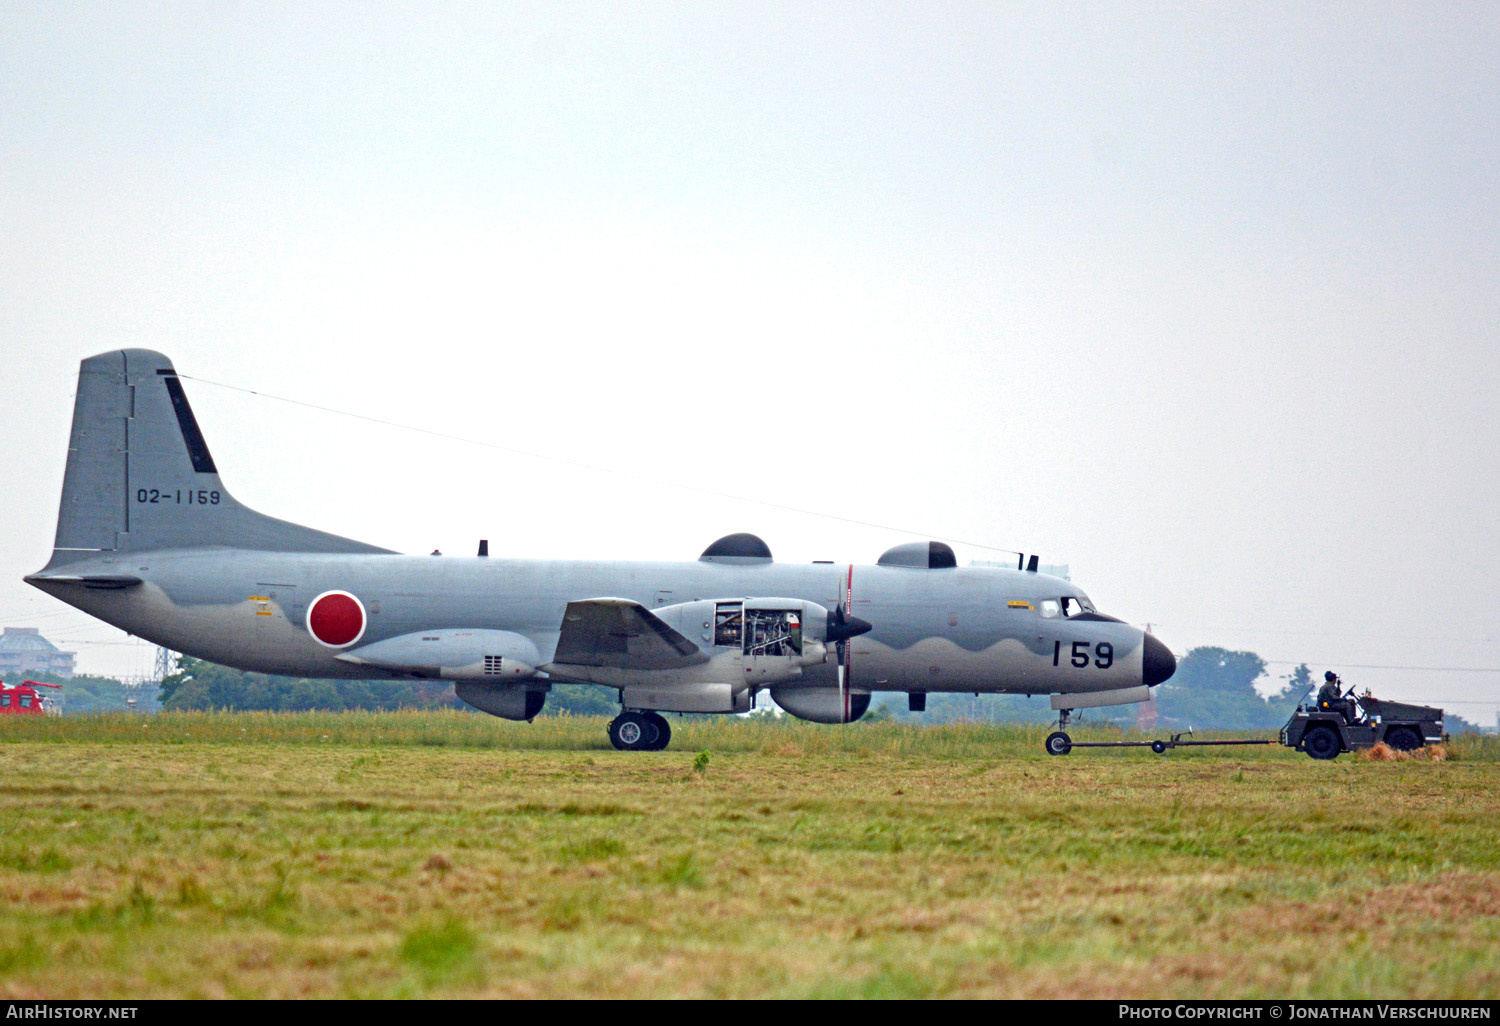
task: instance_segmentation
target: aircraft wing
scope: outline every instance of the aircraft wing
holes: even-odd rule
[[[660,670],[686,667],[706,662],[709,657],[697,645],[637,602],[620,598],[598,598],[567,603],[554,661],[559,664],[638,670]]]

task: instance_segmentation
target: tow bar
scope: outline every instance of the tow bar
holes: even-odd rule
[[[1191,729],[1172,734],[1170,740],[1091,742],[1075,742],[1061,731],[1054,732],[1046,739],[1046,750],[1053,755],[1065,755],[1075,748],[1102,748],[1149,747],[1155,754],[1163,754],[1169,749],[1180,747],[1207,746],[1264,745],[1275,743],[1274,739],[1212,740],[1183,740],[1193,734]]]

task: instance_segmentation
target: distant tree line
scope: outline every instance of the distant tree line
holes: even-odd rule
[[[1253,684],[1265,675],[1266,663],[1256,653],[1212,647],[1192,649],[1181,661],[1173,677],[1156,688],[1157,711],[1162,726],[1178,729],[1197,726],[1225,729],[1259,729],[1278,728],[1285,723],[1306,691],[1312,675],[1306,664],[1299,666],[1281,688],[1264,697]]]
[[[42,674],[31,678],[63,685],[64,711],[71,714],[128,710],[133,697],[135,712],[150,713],[160,710],[380,710],[452,708],[470,711],[446,681],[332,680],[281,677],[238,670],[190,657],[180,657],[177,670],[161,682],[159,691],[148,686],[131,690],[115,679],[81,675],[68,679]],[[1279,688],[1264,696],[1254,685],[1265,676],[1266,662],[1254,653],[1201,646],[1184,655],[1172,679],[1156,688],[1157,725],[1163,730],[1202,729],[1266,730],[1280,727],[1317,681],[1306,663],[1281,678]],[[1057,719],[1046,696],[929,694],[925,713],[909,713],[905,693],[879,694],[862,721],[1044,723]],[[555,684],[540,715],[613,715],[619,708],[616,691],[596,686]],[[1139,707],[1132,705],[1084,711],[1085,721],[1135,724]],[[1445,723],[1452,734],[1478,728],[1455,713],[1445,709]],[[761,707],[770,709],[769,699],[761,698]]]
[[[160,706],[170,710],[302,711],[307,710],[384,710],[453,708],[468,711],[472,709],[457,698],[449,681],[333,680],[282,677],[239,670],[189,657],[181,657],[177,670],[160,683]],[[542,715],[582,715],[613,714],[619,710],[614,691],[583,685],[554,685]]]
[[[71,678],[64,678],[51,673],[22,675],[6,680],[6,684],[15,685],[26,679],[63,685],[60,697],[64,713],[90,713],[134,710],[138,712],[153,713],[159,710],[157,689],[150,685],[130,689],[119,680],[99,676],[77,675]],[[136,704],[132,707],[129,703],[133,698]]]
[[[224,710],[265,711],[430,709],[461,706],[449,683],[436,681],[395,681],[331,680],[282,677],[238,670],[190,657],[181,657],[176,671],[163,679],[160,686],[161,707],[170,710]]]

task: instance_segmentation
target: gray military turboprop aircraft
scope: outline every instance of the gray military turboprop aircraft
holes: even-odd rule
[[[246,670],[305,677],[451,680],[463,701],[494,716],[528,721],[540,711],[553,682],[588,683],[618,690],[622,711],[608,726],[611,742],[622,750],[661,750],[671,737],[663,712],[742,713],[766,690],[790,714],[820,723],[849,723],[863,716],[875,691],[908,692],[911,710],[923,710],[928,692],[1049,694],[1060,719],[1047,751],[1064,755],[1072,743],[1064,732],[1073,709],[1140,702],[1175,670],[1175,658],[1161,641],[1095,609],[1086,595],[1066,581],[1028,569],[958,568],[952,548],[938,541],[898,545],[871,566],[775,563],[765,542],[747,533],[720,538],[691,563],[533,561],[489,558],[483,542],[476,558],[409,556],[265,516],[239,504],[224,487],[171,361],[157,352],[130,348],[82,361],[53,557],[26,582],[96,617],[166,648]]]

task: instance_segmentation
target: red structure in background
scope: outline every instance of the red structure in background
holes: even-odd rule
[[[50,704],[36,689],[45,687],[61,690],[61,685],[27,680],[20,685],[12,687],[0,682],[0,716],[10,715],[39,716],[46,713]]]

